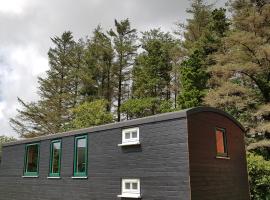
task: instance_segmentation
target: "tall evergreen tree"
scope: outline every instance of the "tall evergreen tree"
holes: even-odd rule
[[[90,100],[100,99],[104,99],[108,102],[107,105],[107,111],[110,111],[112,102],[114,82],[114,75],[113,66],[114,52],[112,47],[111,40],[102,30],[102,29],[99,25],[94,31],[93,36],[87,43],[87,47],[85,53],[85,65],[82,71],[81,75],[83,84],[82,93]]]
[[[50,49],[48,53],[50,68],[46,73],[46,78],[40,77],[38,78],[39,85],[38,92],[40,99],[38,102],[26,103],[19,99],[22,106],[22,110],[18,110],[18,116],[10,121],[14,129],[23,137],[32,137],[37,135],[52,134],[65,130],[72,117],[70,110],[72,108],[78,103],[78,82],[76,73],[77,73],[80,63],[80,55],[76,51],[76,43],[75,43],[71,32],[64,32],[61,37],[54,37],[52,40],[54,47]]]
[[[72,63],[72,67],[70,73],[70,84],[71,86],[70,91],[72,98],[71,100],[73,101],[72,106],[73,107],[77,106],[83,99],[82,90],[83,87],[82,82],[82,73],[84,73],[83,68],[84,70],[85,62],[85,45],[84,41],[80,39],[77,43],[74,44],[73,54]]]
[[[201,31],[199,37],[193,42],[188,39],[184,42],[184,46],[188,46],[189,54],[185,61],[182,64],[180,68],[180,77],[181,89],[180,93],[178,97],[178,103],[180,108],[185,108],[197,106],[201,105],[207,88],[207,81],[209,77],[207,70],[210,66],[215,64],[212,54],[218,51],[219,47],[221,43],[221,38],[224,37],[229,28],[229,24],[225,14],[225,9],[218,9],[210,10],[210,6],[204,5],[200,0],[200,4],[196,4],[196,7],[192,4],[193,14],[194,19],[190,21],[191,25],[196,27],[196,22],[198,27],[202,24],[206,25],[200,29]],[[205,23],[202,23],[201,19],[197,22],[196,17],[202,12],[202,9],[204,14],[208,13]],[[190,29],[187,29],[187,32],[184,33],[187,38],[190,33]],[[201,9],[196,8],[198,7]]]
[[[113,38],[113,46],[115,50],[116,55],[115,70],[115,76],[117,84],[116,91],[116,96],[115,98],[117,102],[117,121],[121,121],[121,111],[120,109],[123,101],[127,98],[129,93],[130,79],[130,74],[132,66],[134,62],[134,57],[136,54],[137,49],[136,40],[137,38],[136,29],[131,29],[130,20],[126,19],[119,22],[115,19],[115,30],[111,29],[108,34]]]
[[[211,20],[211,10],[213,6],[205,3],[204,0],[191,0],[191,4],[190,7],[185,11],[192,17],[187,19],[187,23],[177,23],[178,29],[175,33],[180,35],[183,40],[184,38],[183,46],[186,52],[186,54],[192,54],[193,52],[197,47],[197,43],[204,34],[205,31]]]
[[[250,142],[259,142],[263,139],[263,147],[268,143],[269,147],[270,129],[269,113],[270,97],[270,48],[269,44],[270,38],[270,3],[266,1],[255,1],[247,0],[243,1],[237,0],[231,2],[231,7],[233,15],[232,21],[233,29],[229,35],[225,37],[219,51],[215,56],[217,64],[210,69],[212,76],[210,83],[215,87],[209,93],[207,97],[206,102],[210,105],[219,107],[220,105],[211,97],[216,96],[218,99],[225,95],[231,102],[234,98],[235,103],[230,107],[225,104],[223,106],[231,109],[232,114],[241,113],[241,115],[234,115],[240,120],[246,124],[250,137]],[[245,101],[247,94],[251,97],[253,96],[254,101]],[[236,105],[245,104],[242,108]],[[240,91],[250,91],[244,93]]]
[[[205,91],[208,76],[205,70],[202,65],[203,61],[203,59],[202,55],[199,51],[195,51],[188,59],[182,62],[180,69],[180,75],[181,89],[180,94],[178,97],[178,103],[181,109],[188,108],[198,106],[201,104]]]
[[[172,69],[171,54],[170,56],[171,51],[176,44],[172,36],[168,33],[161,32],[159,29],[154,29],[149,31],[144,32],[141,40],[141,44],[144,52],[137,57],[135,66],[133,72],[133,95],[139,98],[146,97],[153,97],[163,99],[170,100],[171,95],[170,86],[171,78],[170,73]]]
[[[171,78],[172,66],[172,62],[171,53],[174,47],[177,45],[175,40],[170,33],[165,33],[157,29],[153,29],[142,34],[141,44],[143,51],[137,58],[134,66],[133,71],[132,99],[128,100],[124,105],[123,110],[133,118],[156,114],[157,113],[162,112],[161,107],[165,103],[164,101],[171,103],[171,95],[172,91],[171,84],[172,76]],[[141,110],[144,106],[144,110],[149,110],[145,112],[143,111],[137,112],[140,106]],[[137,105],[138,109],[135,108]]]

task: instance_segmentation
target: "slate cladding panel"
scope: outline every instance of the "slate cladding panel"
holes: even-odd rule
[[[50,140],[46,140],[40,141],[40,165],[38,178],[22,178],[23,172],[25,144],[20,144],[3,147],[3,158],[0,169],[0,200],[113,200],[121,199],[116,196],[121,193],[121,178],[141,178],[141,192],[144,200],[190,200],[189,169],[187,135],[187,123],[185,118],[181,118],[144,124],[139,124],[141,146],[119,147],[116,145],[121,143],[121,128],[112,129],[90,133],[88,135],[88,179],[72,179],[73,169],[74,136],[66,137],[62,137],[62,148],[61,179],[47,179],[49,167]]]

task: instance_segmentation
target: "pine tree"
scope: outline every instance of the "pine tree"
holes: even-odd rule
[[[199,106],[202,102],[208,77],[208,76],[205,70],[202,66],[203,59],[201,54],[199,51],[195,51],[189,58],[182,63],[180,69],[181,91],[179,96],[178,97],[178,102],[179,106],[183,109],[192,107]]]
[[[133,72],[133,95],[139,98],[144,97],[157,97],[168,100],[170,99],[170,83],[171,79],[170,74],[172,67],[170,53],[176,42],[174,40],[172,36],[168,33],[161,32],[159,29],[155,29],[148,32],[144,32],[141,40],[141,44],[144,52],[137,57],[135,66]]]
[[[184,39],[183,46],[186,52],[186,54],[192,54],[193,52],[197,47],[197,43],[203,35],[209,24],[211,20],[211,10],[213,6],[205,3],[204,0],[192,0],[191,3],[190,7],[186,11],[186,12],[193,17],[186,19],[187,23],[177,23],[178,29],[175,34],[178,34]]]
[[[180,93],[178,97],[178,104],[180,108],[187,108],[202,105],[203,101],[203,98],[206,93],[207,85],[207,80],[209,79],[209,75],[206,70],[211,66],[215,64],[215,61],[212,57],[213,54],[218,51],[219,47],[221,43],[221,40],[225,35],[229,28],[229,24],[225,14],[225,9],[218,9],[210,10],[210,6],[204,5],[200,0],[200,4],[196,4],[196,8],[192,3],[193,15],[194,19],[189,21],[190,24],[187,27],[200,27],[202,23],[205,26],[200,28],[201,32],[197,38],[193,41],[189,39],[189,34],[193,34],[192,33],[190,28],[184,33],[187,38],[183,45],[189,47],[189,54],[187,58],[183,62],[180,68],[180,77],[181,89]],[[207,16],[204,23],[200,20],[204,19],[197,20],[197,16],[199,16],[202,11]]]
[[[97,99],[104,99],[108,102],[107,107],[107,111],[111,110],[112,99],[113,95],[114,77],[113,64],[114,54],[110,38],[103,32],[101,27],[99,26],[93,31],[93,37],[87,41],[87,47],[85,53],[85,65],[83,70],[81,74],[83,85],[82,92],[87,99],[91,101]]]
[[[266,111],[270,104],[270,48],[269,44],[270,38],[270,4],[262,1],[235,1],[231,2],[231,8],[233,13],[233,17],[232,21],[233,25],[233,29],[229,35],[224,38],[222,45],[219,51],[215,56],[217,63],[210,71],[212,75],[211,83],[216,89],[211,90],[207,98],[207,104],[214,105],[216,104],[211,100],[213,96],[224,96],[231,92],[230,99],[238,97],[233,110],[240,112],[249,117],[239,118],[249,127],[249,132],[254,138],[258,133],[264,135],[266,139],[269,138],[270,128],[268,119],[269,115]],[[257,101],[249,101],[247,102],[244,100],[247,93],[242,93],[239,91],[245,91],[249,90],[250,96],[255,96]],[[245,103],[244,110],[235,106],[241,102]],[[238,91],[230,92],[238,88]],[[223,91],[217,95],[217,91]],[[222,89],[226,87],[228,89]],[[264,111],[261,110],[262,107]]]
[[[109,32],[109,34],[113,39],[113,46],[115,50],[116,55],[115,70],[115,79],[117,83],[116,92],[116,96],[115,98],[117,102],[117,121],[121,121],[121,110],[120,110],[122,103],[127,97],[129,93],[130,79],[130,74],[132,66],[134,62],[134,57],[136,54],[137,48],[136,41],[137,37],[136,30],[131,28],[130,21],[127,19],[119,22],[115,19],[115,32],[112,28]]]
[[[39,77],[38,80],[39,85],[38,92],[40,99],[36,102],[26,103],[19,99],[18,99],[22,106],[22,110],[18,110],[18,116],[10,121],[14,129],[23,137],[30,137],[47,134],[52,134],[66,130],[72,117],[70,110],[72,108],[78,103],[78,78],[77,73],[80,67],[81,57],[81,49],[78,51],[77,47],[71,32],[64,32],[61,37],[57,37],[51,38],[55,48],[50,48],[49,52],[48,52],[50,68],[46,73],[46,77]]]
[[[160,106],[164,105],[165,101],[171,103],[171,82],[172,62],[171,53],[177,42],[174,39],[170,33],[165,33],[157,29],[153,29],[142,34],[141,44],[143,51],[137,58],[134,66],[133,71],[132,99],[128,100],[125,104],[123,108],[126,114],[133,118],[138,117],[146,116],[151,114],[152,115],[161,112]],[[138,109],[144,107],[144,109],[150,111],[143,112],[145,111],[137,112]],[[133,107],[137,105],[137,108]]]
[[[71,61],[72,61],[72,67],[70,73],[70,84],[71,86],[70,91],[72,98],[73,103],[72,107],[74,107],[78,105],[83,100],[82,89],[83,88],[82,81],[82,73],[84,73],[83,68],[84,70],[85,62],[85,42],[81,39],[76,43],[75,43],[73,51],[73,57]]]

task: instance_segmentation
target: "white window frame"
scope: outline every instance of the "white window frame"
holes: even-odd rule
[[[140,189],[140,179],[122,179],[122,194],[120,195],[118,195],[118,197],[129,198],[141,198]],[[128,183],[129,183],[131,187],[130,189],[126,189],[125,187],[127,182]],[[133,189],[132,186],[133,183],[136,183],[137,185],[137,189]]]
[[[117,145],[119,146],[133,145],[137,145],[140,144],[139,128],[138,127],[134,127],[134,128],[123,129],[122,132],[122,144]],[[132,132],[133,132],[136,131],[137,135],[137,137],[136,138],[132,138]],[[130,133],[130,138],[128,139],[126,139],[126,133]]]

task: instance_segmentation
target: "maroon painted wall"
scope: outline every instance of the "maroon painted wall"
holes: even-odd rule
[[[188,128],[189,136],[188,134],[189,153],[191,194],[192,200],[246,200],[250,199],[249,194],[248,176],[247,171],[244,137],[244,131],[235,123],[232,120],[221,114],[213,112],[199,112],[197,113],[193,113],[188,116]],[[229,158],[227,159],[216,158],[216,150],[215,127],[225,128],[226,130],[228,149],[228,154]]]

